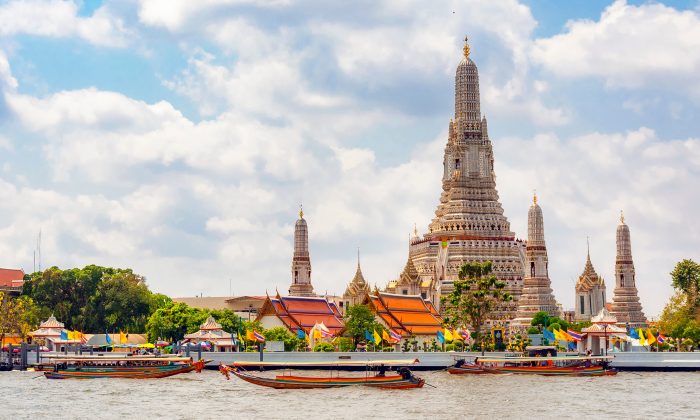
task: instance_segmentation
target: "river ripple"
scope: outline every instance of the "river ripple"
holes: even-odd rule
[[[259,419],[366,418],[523,418],[700,418],[700,401],[698,397],[700,373],[623,372],[613,377],[554,377],[503,375],[450,375],[445,372],[416,372],[435,388],[427,387],[411,390],[383,390],[362,387],[312,390],[277,390],[259,387],[233,378],[227,382],[217,371],[206,371],[200,374],[191,373],[163,379],[147,380],[46,380],[37,372],[0,372],[0,419],[42,419],[46,417],[80,419],[138,419],[168,417],[174,419],[215,418]]]

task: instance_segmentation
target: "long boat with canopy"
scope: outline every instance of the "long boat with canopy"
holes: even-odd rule
[[[454,365],[447,369],[450,374],[531,374],[549,376],[606,376],[615,375],[617,371],[607,366],[614,356],[605,356],[541,357],[495,357],[475,358],[469,362],[463,359],[458,360]]]
[[[421,388],[425,383],[424,379],[414,376],[407,366],[419,363],[418,359],[410,361],[402,360],[348,361],[342,361],[323,363],[324,367],[328,367],[332,373],[327,376],[299,376],[290,374],[278,375],[271,377],[252,373],[246,370],[245,366],[250,366],[249,362],[235,362],[230,366],[220,364],[219,371],[229,380],[231,374],[242,380],[256,385],[280,389],[298,389],[331,388],[353,386],[366,386],[379,388],[400,389]],[[333,371],[350,366],[365,367],[365,373],[352,376],[345,376],[333,375]],[[271,368],[292,370],[312,363],[282,363],[268,362],[264,364]],[[388,370],[396,368],[396,374],[387,374]],[[255,367],[263,368],[257,363]],[[319,366],[318,362],[312,364]]]
[[[156,356],[89,356],[53,356],[49,358],[49,363],[38,365],[36,369],[43,371],[46,378],[51,379],[86,379],[109,378],[146,379],[162,378],[193,371],[200,372],[209,361],[204,360],[194,361],[189,357],[168,356],[164,357]]]

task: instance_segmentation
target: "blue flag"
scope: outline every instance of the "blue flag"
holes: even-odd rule
[[[545,339],[551,342],[557,341],[555,336],[552,332],[545,328],[543,330],[543,335]]]
[[[444,344],[445,342],[444,333],[440,330],[438,330],[437,335],[437,340],[439,343]]]
[[[60,339],[63,341],[67,341],[68,339],[67,332],[64,330],[63,329],[60,333]]]
[[[300,328],[298,328],[297,333],[297,337],[300,339],[304,339],[306,337],[306,333]]]
[[[369,342],[374,342],[374,340],[372,334],[367,330],[365,330],[365,339]]]
[[[106,337],[106,342],[109,346],[110,345],[112,344],[112,340],[109,334],[108,332],[107,334],[107,330],[105,333]]]
[[[628,334],[631,338],[635,339],[639,339],[640,338],[638,333],[636,329],[634,328],[630,328],[629,332],[628,330]]]

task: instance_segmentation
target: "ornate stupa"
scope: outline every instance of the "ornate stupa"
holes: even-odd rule
[[[359,250],[358,248],[358,256],[356,273],[351,281],[348,285],[342,297],[341,306],[345,312],[349,306],[360,304],[364,301],[366,297],[371,291],[369,285],[366,281],[361,270]]]
[[[642,310],[642,306],[639,300],[638,293],[636,286],[635,271],[631,250],[631,241],[629,227],[625,224],[624,215],[621,212],[620,222],[617,228],[616,236],[617,250],[615,268],[616,286],[613,292],[612,307],[611,313],[616,317],[619,325],[625,325],[629,324],[630,327],[641,327],[646,326],[646,318]]]
[[[479,77],[477,67],[470,57],[470,47],[465,37],[464,55],[456,70],[455,81],[455,108],[454,119],[450,121],[448,138],[444,153],[442,185],[440,200],[427,233],[421,237],[412,238],[409,255],[421,279],[434,280],[435,296],[449,294],[458,275],[459,266],[467,262],[493,262],[493,273],[506,284],[506,290],[514,296],[514,300],[501,306],[493,315],[494,320],[506,322],[515,317],[522,288],[524,249],[522,242],[517,241],[503,210],[496,188],[493,148],[489,138],[486,119],[480,112]],[[439,306],[439,299],[435,298],[432,303]]]
[[[308,228],[307,223],[304,217],[303,209],[299,210],[299,218],[296,222],[295,226],[294,241],[294,252],[292,262],[292,283],[289,289],[289,296],[315,296],[311,282],[311,270],[310,257],[308,247]]]
[[[519,302],[517,318],[513,323],[523,326],[529,326],[533,317],[537,312],[544,311],[553,316],[561,316],[557,303],[553,295],[553,291],[551,287],[551,282],[548,276],[548,260],[544,234],[544,227],[542,209],[537,203],[537,196],[533,195],[533,203],[528,212],[528,239],[525,254],[526,254],[525,275],[522,292]]]
[[[575,288],[576,292],[574,321],[587,321],[604,309],[606,300],[606,287],[603,278],[597,274],[592,264],[590,257],[590,249],[588,247],[587,258],[583,273],[578,278]]]

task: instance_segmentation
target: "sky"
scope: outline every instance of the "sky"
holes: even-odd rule
[[[605,1],[591,0],[554,1],[402,1],[182,0],[68,1],[0,1],[0,266],[32,270],[40,231],[42,266],[79,267],[90,264],[129,267],[146,277],[151,290],[174,296],[285,293],[290,283],[293,230],[301,202],[308,223],[314,287],[318,293],[341,294],[354,275],[359,247],[364,278],[381,287],[399,275],[406,261],[408,236],[414,227],[425,233],[438,203],[448,122],[454,111],[454,74],[466,34],[480,74],[482,111],[488,118],[499,194],[514,233],[526,239],[527,212],[535,189],[543,210],[551,279],[556,299],[567,309],[573,307],[575,281],[584,269],[587,236],[593,265],[606,281],[611,297],[614,284],[615,234],[621,209],[630,228],[640,298],[647,316],[656,318],[672,293],[669,272],[684,258],[700,259],[700,118],[700,2]]]

